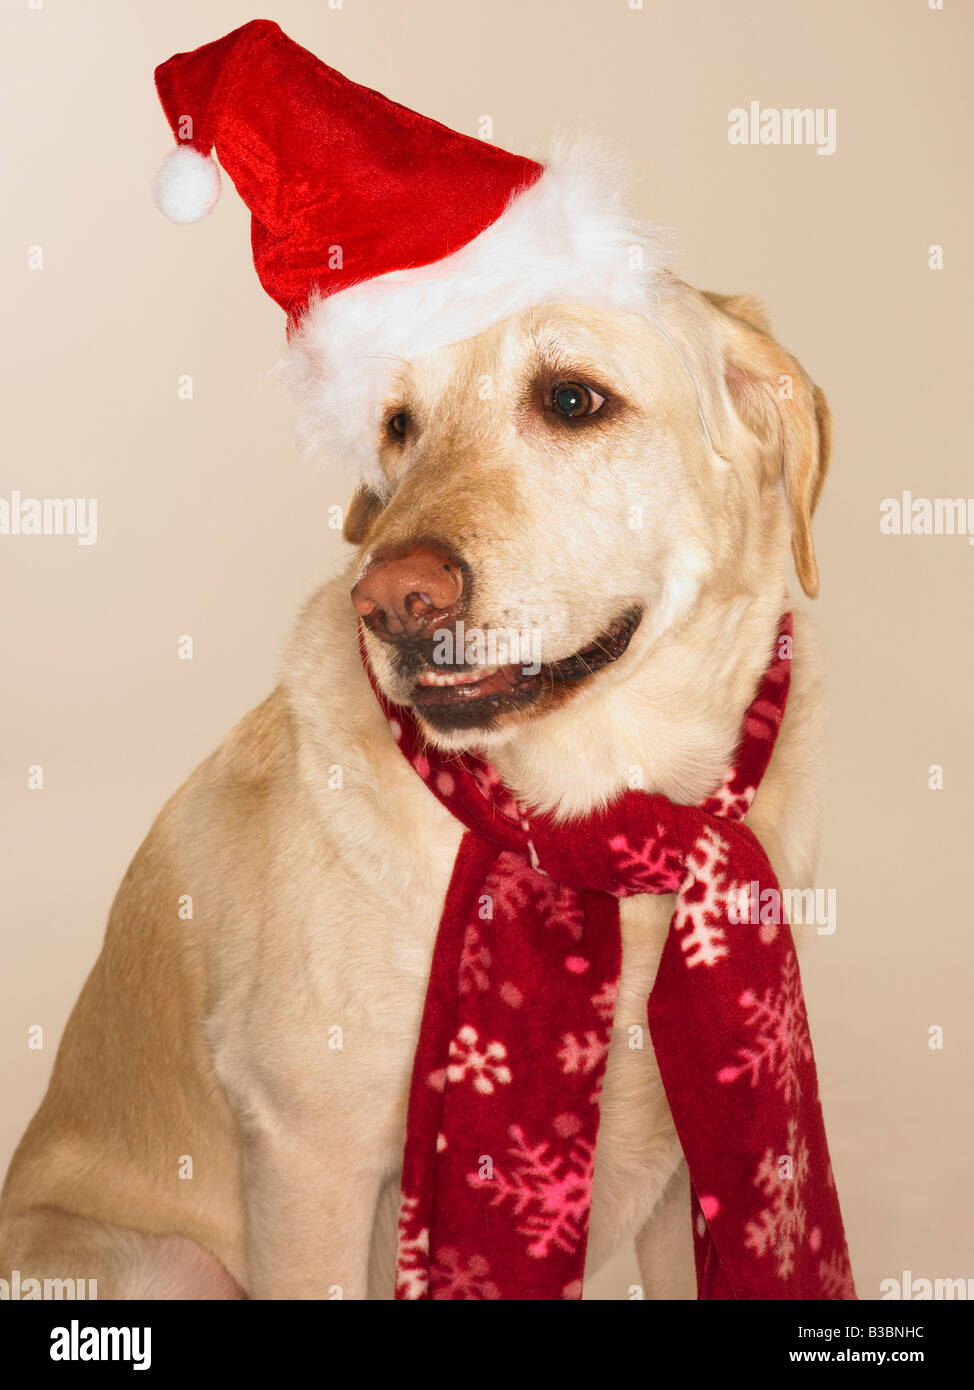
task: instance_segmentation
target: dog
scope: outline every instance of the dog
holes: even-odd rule
[[[126,874],[111,910],[104,946],[66,1027],[48,1090],[12,1160],[0,1207],[0,1273],[96,1278],[99,1298],[381,1299],[393,1296],[397,1194],[410,1074],[436,932],[462,829],[403,760],[369,684],[359,644],[386,699],[411,706],[429,740],[447,750],[481,750],[519,800],[564,818],[590,812],[632,784],[691,805],[721,783],[788,599],[788,556],[807,595],[819,589],[811,523],[829,461],[830,414],[822,393],[774,336],[755,299],[699,292],[669,274],[650,314],[569,304],[529,307],[469,338],[402,361],[375,421],[385,488],[359,488],[343,523],[355,557],[311,598],[298,619],[277,686],[166,804]],[[630,1025],[643,1024],[673,899],[643,895],[622,900],[623,970],[604,1087],[585,1277],[634,1240],[646,1299],[694,1297],[688,1179],[651,1047],[628,1047]],[[792,691],[769,769],[748,818],[784,885],[812,882],[819,832],[822,678],[818,639],[805,611],[796,610]],[[462,620],[468,631],[542,634],[537,670],[455,654],[444,672],[434,637]]]

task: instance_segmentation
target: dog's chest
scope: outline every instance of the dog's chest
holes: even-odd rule
[[[647,1006],[673,908],[673,899],[644,895],[620,901],[622,965],[603,1094],[599,1145],[610,1157],[617,1152],[634,1171],[651,1160],[662,1135],[668,1144],[672,1131],[647,1024]],[[460,842],[460,832],[453,818],[445,815],[427,823],[422,845],[416,844],[413,865],[422,864],[422,871],[411,875],[409,891],[387,896],[386,911],[403,925],[396,934],[394,962],[400,996],[408,1000],[411,1025],[400,1034],[399,1070],[406,1076],[411,1066],[436,940]],[[574,1019],[553,1016],[549,1019],[553,1067],[565,1034],[572,1031]],[[486,991],[499,985],[491,976],[491,954],[486,953],[481,973],[475,970],[467,984],[479,985]],[[497,933],[521,930],[517,915],[493,920],[491,940],[497,944]],[[534,982],[541,991],[544,980]]]

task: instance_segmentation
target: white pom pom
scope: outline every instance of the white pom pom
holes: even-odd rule
[[[210,212],[219,198],[221,183],[219,171],[214,160],[187,144],[172,149],[153,180],[152,191],[155,202],[166,217],[176,224],[187,224],[200,220]]]

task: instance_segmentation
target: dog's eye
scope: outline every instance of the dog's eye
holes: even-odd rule
[[[401,439],[405,437],[408,426],[408,417],[406,412],[399,412],[387,421],[387,431],[391,438]]]
[[[555,412],[565,417],[574,418],[594,414],[604,403],[604,398],[590,388],[575,382],[563,382],[555,385],[552,392],[552,405]]]

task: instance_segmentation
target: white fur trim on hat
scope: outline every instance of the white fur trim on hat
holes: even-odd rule
[[[286,367],[298,397],[299,429],[306,454],[344,462],[361,482],[382,497],[388,491],[378,455],[382,408],[400,362],[475,335],[534,304],[580,304],[641,312],[647,308],[661,275],[666,235],[641,228],[623,212],[619,191],[626,181],[616,162],[600,146],[581,142],[549,162],[538,181],[513,199],[500,217],[462,249],[428,266],[384,274],[330,296],[315,298],[292,335]]]
[[[188,144],[173,148],[153,179],[152,190],[154,201],[167,218],[179,225],[199,221],[211,211],[219,198],[221,185],[220,173],[214,160]]]

